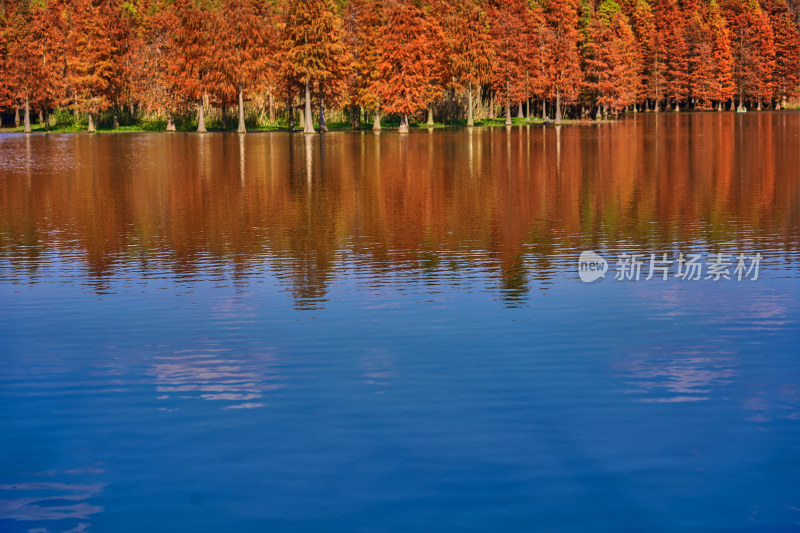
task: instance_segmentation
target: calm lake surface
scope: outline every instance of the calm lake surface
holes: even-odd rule
[[[503,128],[315,135],[276,133],[230,134],[0,135],[0,532],[119,532],[784,531],[800,522],[800,113],[764,113],[642,114],[613,123],[584,126]],[[673,269],[646,281],[651,255],[703,254],[705,268],[718,253],[731,254],[730,279],[678,279]],[[585,284],[578,275],[578,256],[591,249],[609,261],[605,278]],[[622,254],[645,254],[640,279],[615,279]],[[756,273],[737,279],[737,255],[762,256]]]

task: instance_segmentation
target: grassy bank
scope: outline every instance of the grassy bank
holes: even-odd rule
[[[115,129],[110,121],[102,121],[96,127],[97,133],[166,132],[166,119],[144,119],[122,124]],[[31,124],[31,133],[86,133],[88,124],[85,120],[80,122],[56,120],[48,130],[43,124],[36,122]],[[431,127],[425,122],[413,122],[409,125],[414,129],[423,129],[462,128],[467,126],[465,119],[446,123],[437,122]],[[288,131],[286,123],[265,124],[261,123],[247,123],[247,132]],[[228,129],[223,129],[220,121],[215,119],[205,121],[208,132],[236,132],[235,121],[228,120]],[[475,127],[505,127],[505,117],[499,118],[475,120]],[[546,122],[539,118],[512,118],[513,126],[552,124],[552,121]],[[197,124],[193,121],[175,121],[177,132],[196,132]],[[351,122],[328,122],[328,131],[352,131]],[[381,121],[382,129],[390,131],[399,127],[399,120],[390,117]],[[6,123],[5,127],[0,127],[0,133],[22,133],[24,129],[23,125],[9,127]],[[564,120],[563,124],[591,124],[597,121]],[[360,131],[372,131],[372,122],[361,124]],[[294,131],[303,131],[296,123]]]

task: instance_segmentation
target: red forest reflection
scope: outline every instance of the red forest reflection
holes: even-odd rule
[[[413,132],[409,135],[332,133],[321,137],[283,134],[213,135],[6,136],[0,140],[0,253],[14,268],[34,268],[42,254],[54,251],[77,254],[85,260],[90,277],[102,279],[135,262],[141,268],[165,268],[179,278],[204,269],[209,260],[220,261],[242,279],[267,256],[278,275],[289,283],[298,303],[321,300],[345,259],[375,272],[404,271],[410,274],[476,268],[496,273],[499,291],[511,302],[523,298],[533,282],[547,281],[563,264],[564,254],[587,248],[633,243],[647,250],[690,242],[746,241],[767,244],[776,249],[796,250],[800,238],[798,176],[800,165],[800,113],[643,114],[615,123],[555,128],[527,127]]]

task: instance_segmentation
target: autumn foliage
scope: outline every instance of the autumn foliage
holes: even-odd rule
[[[0,1],[0,117],[7,124],[13,120],[28,132],[38,119],[47,129],[54,120],[72,120],[90,129],[146,120],[157,121],[168,130],[184,127],[228,129],[228,118],[236,109],[239,131],[279,120],[292,128],[298,115],[306,132],[325,131],[328,115],[359,128],[367,116],[379,128],[382,115],[405,130],[414,119],[465,120],[466,124],[501,113],[510,124],[513,112],[530,120],[533,108],[544,120],[614,116],[630,111],[767,109],[785,107],[800,97],[800,39],[798,3],[783,0],[36,0]]]

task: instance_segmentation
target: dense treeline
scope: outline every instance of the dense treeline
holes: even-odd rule
[[[180,117],[204,131],[210,112],[225,130],[230,109],[238,109],[238,131],[245,132],[247,121],[302,127],[307,132],[327,130],[326,113],[331,109],[357,127],[368,118],[378,130],[382,115],[391,115],[405,131],[411,117],[467,122],[504,112],[506,122],[536,115],[560,122],[564,113],[572,118],[615,116],[626,111],[782,108],[800,89],[800,38],[797,0],[613,0],[0,0],[0,106],[29,132],[33,113],[48,129],[53,112],[74,114],[74,121],[85,120],[91,132],[101,115],[117,128],[119,121],[159,116],[170,131]]]

